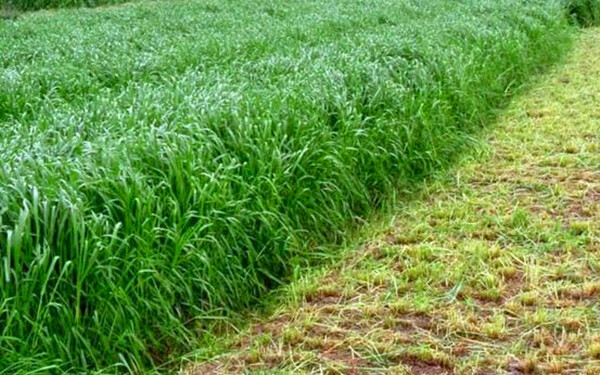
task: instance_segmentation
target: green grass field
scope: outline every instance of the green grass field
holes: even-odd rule
[[[241,333],[217,340],[217,348],[199,350],[194,357],[205,360],[188,367],[189,375],[228,374],[460,374],[576,374],[595,375],[600,373],[600,147],[600,27],[583,32],[565,64],[554,69],[504,111],[486,140],[482,140],[449,172],[429,181],[415,200],[396,206],[395,217],[364,229],[363,239],[346,251],[335,264],[306,272],[277,294],[279,300],[270,316],[255,316]]]
[[[267,291],[277,286],[299,267],[320,260],[321,247],[337,243],[393,194],[410,189],[426,176],[449,165],[470,140],[523,83],[563,55],[577,30],[563,0],[504,0],[260,1],[172,0],[93,9],[66,9],[25,14],[0,22],[0,348],[0,373],[119,371],[141,372],[170,360],[202,342],[202,333],[214,323],[255,305]]]

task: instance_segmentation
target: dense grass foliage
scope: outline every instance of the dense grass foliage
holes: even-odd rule
[[[600,25],[600,0],[565,0],[568,11],[573,20],[582,26],[589,26]]]
[[[132,369],[152,366],[193,342],[204,321],[247,307],[308,257],[311,244],[333,243],[358,217],[364,217],[393,189],[408,185],[448,163],[474,130],[481,127],[514,89],[567,48],[573,31],[562,1],[480,0],[317,0],[231,1],[202,0],[147,3],[120,9],[60,11],[52,15],[36,14],[0,24],[0,369],[12,373],[40,368],[76,371],[115,365]]]
[[[92,7],[102,5],[112,5],[132,0],[0,0],[0,10],[14,10],[29,11],[38,9],[49,8],[84,7]],[[584,26],[597,25],[600,21],[600,0],[562,0],[573,20],[579,24]]]

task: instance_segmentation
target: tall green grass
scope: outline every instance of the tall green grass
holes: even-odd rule
[[[427,174],[448,164],[475,130],[485,124],[513,90],[564,52],[574,32],[563,2],[548,0],[271,0],[201,0],[148,3],[121,9],[59,11],[54,15],[34,14],[0,25],[0,373],[86,371],[108,367],[110,371],[137,371],[151,367],[194,343],[205,322],[251,306],[265,291],[277,285],[302,261],[310,258],[313,245],[336,242],[357,219],[369,214],[390,191],[413,184]]]
[[[593,26],[600,25],[600,0],[565,0],[565,3],[570,16],[576,23],[582,26]]]

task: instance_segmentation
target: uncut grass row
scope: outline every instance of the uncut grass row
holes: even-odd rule
[[[359,218],[368,216],[390,192],[411,186],[429,173],[448,164],[465,143],[528,77],[558,58],[569,45],[575,30],[561,1],[479,0],[283,1],[179,1],[140,3],[124,8],[64,10],[26,15],[0,25],[0,373],[27,373],[40,368],[47,372],[138,371],[155,367],[195,344],[210,322],[249,308],[300,264],[317,257],[316,245],[336,243]]]
[[[47,8],[87,7],[91,7],[103,5],[113,5],[133,0],[0,0],[0,10],[12,15],[18,15],[13,11],[28,11]],[[564,6],[573,20],[579,24],[586,26],[595,25],[600,22],[600,3],[596,0],[562,0]],[[4,13],[0,13],[0,17]]]

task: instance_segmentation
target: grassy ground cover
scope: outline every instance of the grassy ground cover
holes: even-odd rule
[[[531,92],[514,103],[500,119],[487,142],[483,142],[449,174],[429,184],[418,199],[400,208],[392,224],[376,229],[379,233],[347,254],[339,264],[312,273],[289,286],[279,309],[268,318],[257,318],[247,331],[231,337],[226,350],[211,360],[190,369],[193,374],[236,373],[427,374],[600,374],[600,135],[600,29],[590,29],[581,36],[566,65],[553,70]]]
[[[387,194],[447,165],[470,137],[521,83],[565,52],[574,32],[563,1],[478,0],[328,1],[207,1],[142,2],[119,8],[67,10],[31,14],[0,23],[0,291],[0,368],[9,373],[33,371],[87,371],[108,366],[132,370],[150,367],[191,345],[210,321],[248,307],[315,252],[315,245],[337,242],[347,228],[370,213]]]
[[[600,24],[600,2],[597,0],[565,0],[565,4],[568,11],[571,17],[574,21],[580,25],[585,26],[591,26]]]

